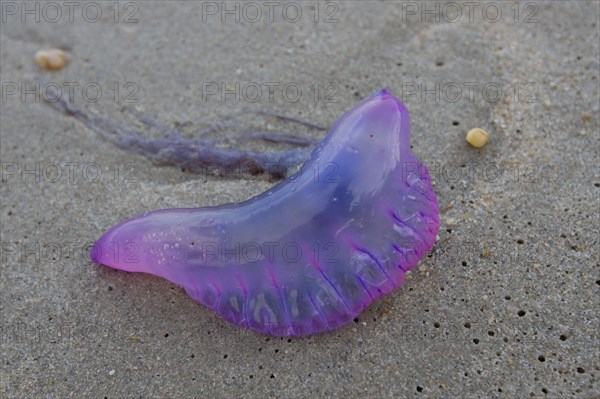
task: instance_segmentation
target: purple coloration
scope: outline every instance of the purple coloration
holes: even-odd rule
[[[239,204],[193,209],[170,209],[151,212],[126,221],[114,227],[98,240],[92,251],[92,260],[116,269],[154,274],[165,278],[183,287],[190,296],[234,324],[274,336],[304,336],[336,329],[351,321],[373,302],[401,285],[407,272],[433,247],[439,226],[438,204],[426,167],[415,158],[410,149],[409,115],[404,105],[385,89],[358,103],[336,123],[322,143],[315,148],[299,172],[261,195]]]
[[[262,131],[255,131],[248,129],[229,119],[210,122],[209,127],[202,130],[197,138],[185,138],[180,128],[168,127],[151,117],[130,107],[122,108],[136,117],[139,122],[149,128],[156,129],[165,135],[161,138],[148,138],[139,133],[139,127],[131,126],[114,120],[102,115],[89,113],[69,101],[50,89],[48,94],[52,101],[45,97],[46,103],[56,110],[77,120],[95,132],[105,140],[114,144],[120,148],[143,156],[156,164],[177,166],[194,173],[213,173],[222,175],[247,174],[251,175],[266,174],[278,179],[285,177],[291,169],[303,162],[309,154],[309,149],[303,148],[264,152],[237,149],[235,145],[227,146],[228,142],[238,142],[252,140],[261,140],[266,142],[303,147],[308,147],[315,144],[312,140],[285,134]],[[308,127],[317,130],[326,130],[322,126],[307,120],[274,112],[260,111],[255,113]],[[218,133],[218,140],[207,137]],[[236,131],[241,132],[242,136],[230,135]],[[181,125],[195,125],[187,122]]]

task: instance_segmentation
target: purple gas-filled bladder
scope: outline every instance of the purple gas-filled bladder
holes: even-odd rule
[[[263,333],[278,336],[304,336],[336,329],[351,321],[376,300],[392,292],[403,283],[406,274],[433,247],[439,227],[439,213],[437,201],[427,169],[411,152],[409,114],[404,105],[385,88],[363,100],[338,120],[321,143],[314,149],[300,171],[266,192],[242,203],[190,209],[165,209],[144,214],[115,225],[96,242],[91,253],[92,261],[120,270],[149,273],[163,277],[184,288],[193,299],[206,306],[233,324]]]

